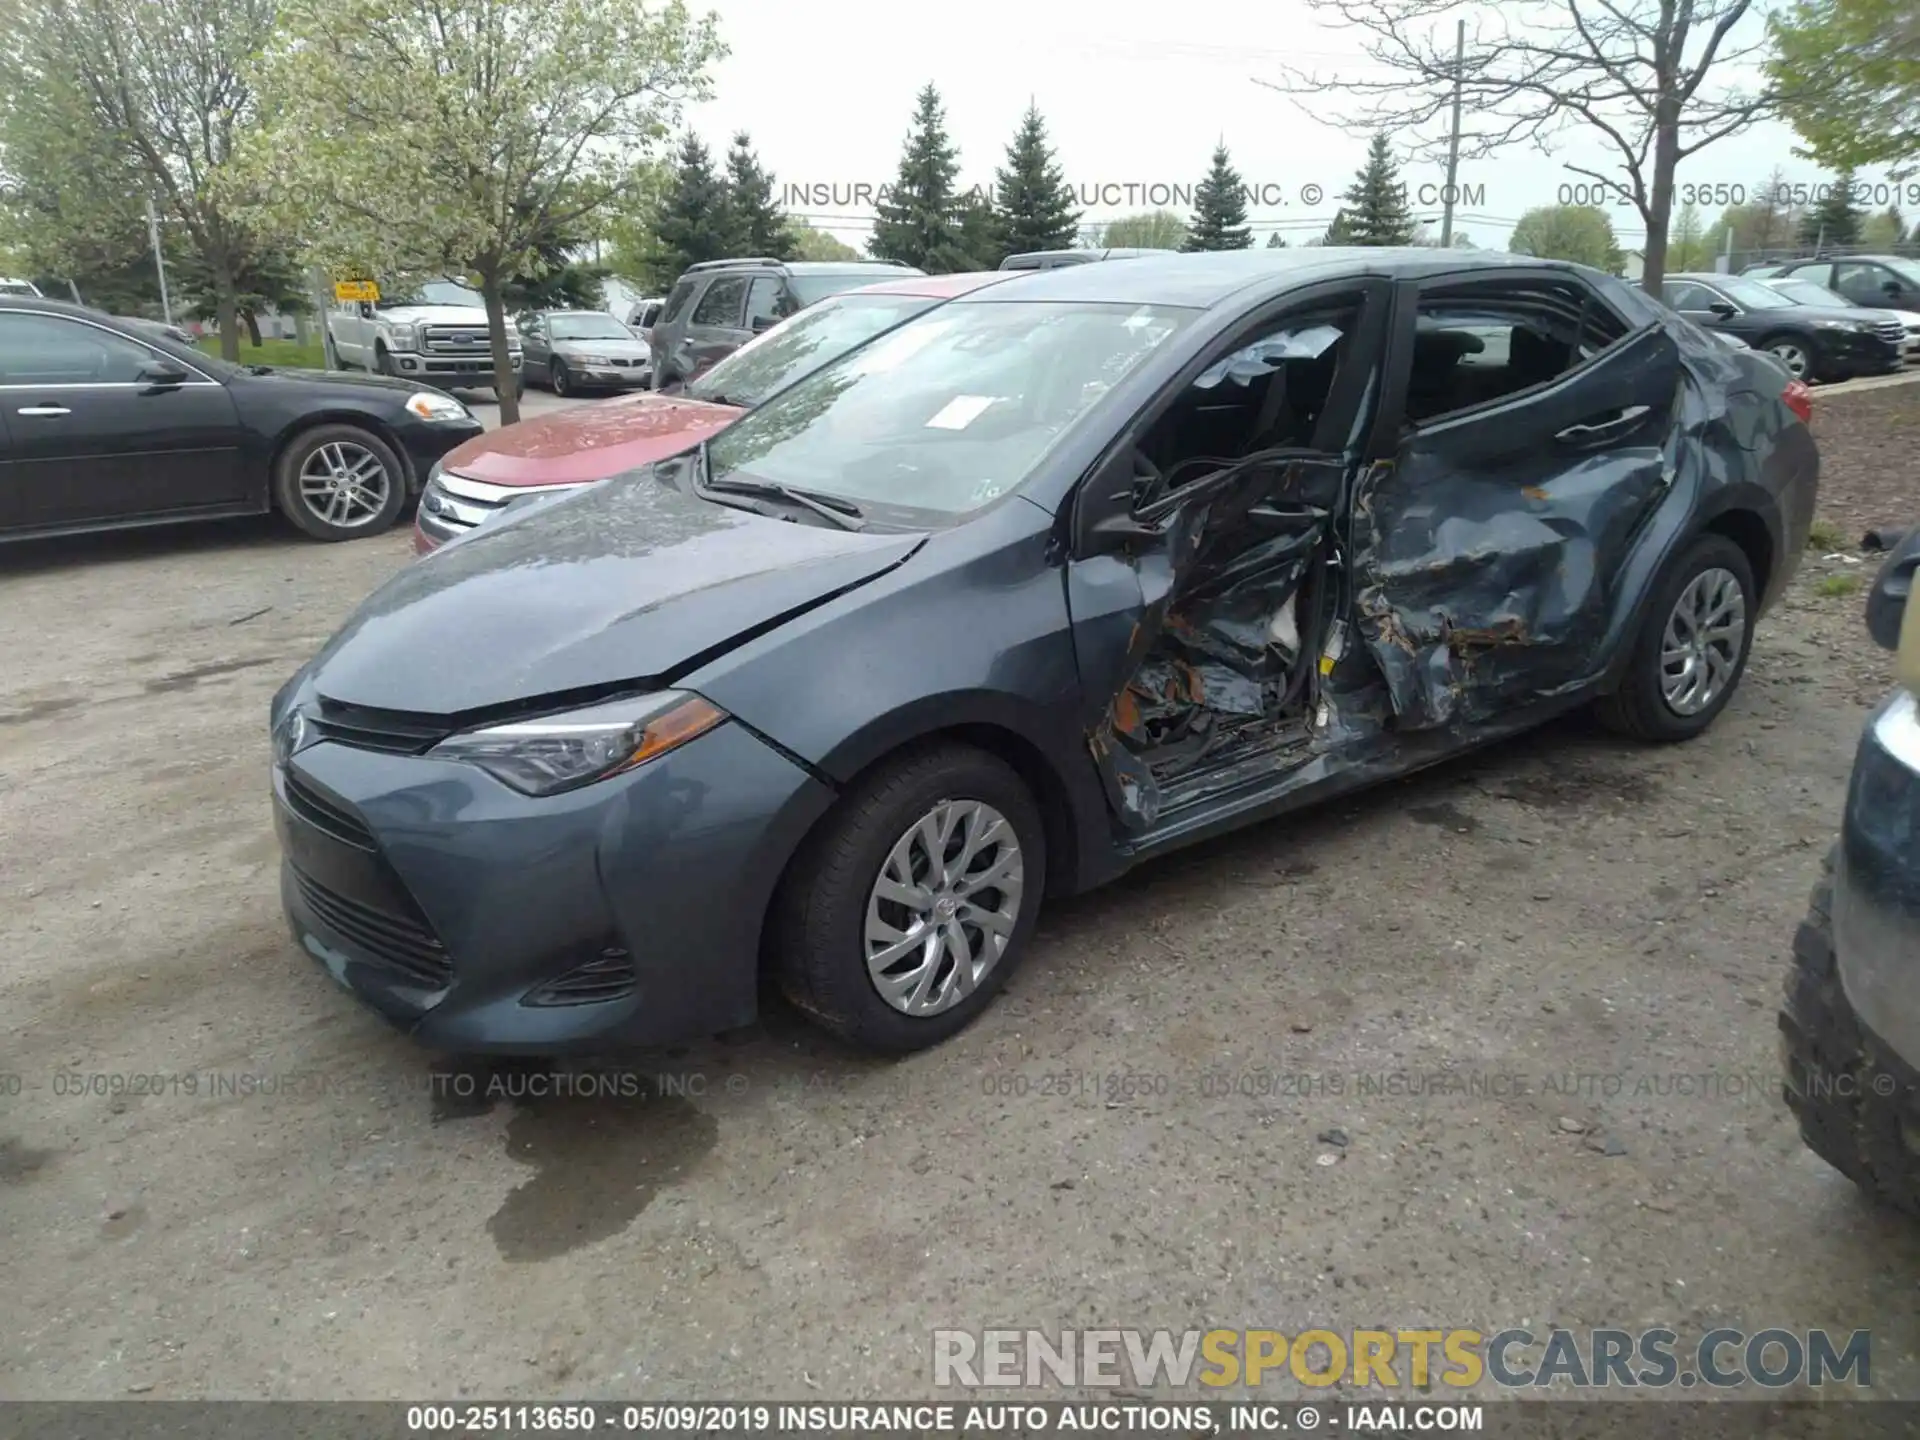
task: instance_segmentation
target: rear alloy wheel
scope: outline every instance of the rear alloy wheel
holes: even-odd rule
[[[550,377],[551,389],[556,396],[564,397],[572,393],[573,381],[563,360],[556,358],[551,362]]]
[[[1741,548],[1725,536],[1707,535],[1697,540],[1670,570],[1654,595],[1620,687],[1598,705],[1601,720],[1611,728],[1640,739],[1667,742],[1687,739],[1704,731],[1728,703],[1743,674],[1750,649],[1757,596],[1751,566]]]
[[[996,757],[966,745],[942,744],[906,753],[862,777],[809,841],[784,881],[770,919],[781,987],[796,1006],[838,1036],[866,1050],[903,1055],[935,1044],[964,1028],[985,1009],[1017,963],[1037,913],[1045,878],[1045,835],[1039,812],[1021,777]]]
[[[324,541],[337,541],[383,532],[395,523],[407,500],[404,468],[394,450],[380,437],[355,425],[323,425],[296,437],[276,463],[275,496],[279,511],[309,536]]]
[[[1813,355],[1809,346],[1802,341],[1789,336],[1777,336],[1762,342],[1760,348],[1778,359],[1788,370],[1792,378],[1811,384],[1816,379]]]

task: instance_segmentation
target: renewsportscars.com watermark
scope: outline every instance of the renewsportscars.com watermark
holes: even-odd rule
[[[1865,1389],[1871,1382],[1871,1331],[1855,1330],[1839,1338],[1825,1329],[1709,1330],[1690,1342],[1669,1328],[1575,1330],[1555,1327],[1540,1334],[1519,1327],[1490,1333],[1464,1328],[1284,1332],[1270,1329],[1152,1330],[939,1329],[933,1332],[933,1379],[936,1386],[1145,1390],[1157,1386],[1254,1387],[1287,1380],[1310,1387],[1468,1389],[1487,1381],[1503,1389],[1632,1389],[1820,1386],[1846,1384]]]

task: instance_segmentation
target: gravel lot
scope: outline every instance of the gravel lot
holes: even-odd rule
[[[779,1009],[750,1033],[622,1060],[647,1082],[638,1098],[490,1104],[351,1001],[291,945],[278,909],[263,716],[270,693],[407,554],[406,535],[320,548],[264,522],[9,548],[0,569],[0,1066],[24,1087],[0,1098],[0,1394],[23,1397],[402,1396],[894,1397],[930,1392],[933,1326],[1503,1326],[1871,1327],[1876,1391],[1920,1399],[1920,1231],[1873,1211],[1801,1146],[1777,1099],[1774,1012],[1787,946],[1836,815],[1864,711],[1890,683],[1859,622],[1859,597],[1821,594],[1822,578],[1871,568],[1816,556],[1761,631],[1747,682],[1715,730],[1689,747],[1642,750],[1573,722],[1406,783],[1193,850],[1047,914],[1025,968],[983,1023],[937,1052],[893,1065],[850,1060]],[[1918,387],[1817,399],[1828,468],[1824,508],[1852,543],[1867,524],[1912,519]],[[84,1093],[93,1076],[148,1076],[145,1095]]]

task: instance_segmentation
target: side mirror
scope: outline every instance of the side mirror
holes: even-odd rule
[[[1898,297],[1904,293],[1904,288],[1899,280],[1890,278],[1881,285],[1882,292],[1891,297]]]
[[[186,383],[191,377],[187,371],[165,361],[155,360],[144,365],[137,373],[137,378],[141,383],[154,387],[172,387]]]
[[[1736,307],[1727,301],[1714,301],[1708,307],[1710,313],[1723,319],[1735,317],[1738,313]]]
[[[1899,647],[1902,625],[1913,588],[1916,571],[1920,571],[1920,526],[1915,526],[1891,551],[1874,580],[1867,597],[1865,615],[1869,634],[1876,644],[1890,651]]]
[[[751,328],[754,334],[763,333],[779,322],[777,318],[772,316],[763,314],[752,317]]]

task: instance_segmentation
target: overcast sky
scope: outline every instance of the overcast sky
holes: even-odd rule
[[[1090,209],[1089,221],[1150,207],[1151,187],[1192,186],[1204,172],[1215,140],[1224,137],[1245,183],[1283,202],[1253,207],[1257,245],[1278,227],[1295,243],[1320,233],[1364,157],[1365,141],[1302,113],[1290,99],[1253,83],[1255,75],[1277,78],[1286,63],[1328,74],[1364,70],[1357,37],[1316,27],[1304,0],[1183,0],[1173,5],[1131,0],[981,0],[940,12],[866,0],[799,5],[790,0],[712,0],[733,54],[716,70],[717,97],[692,113],[693,127],[720,151],[733,131],[744,128],[784,189],[789,209],[863,247],[871,209],[855,203],[856,186],[887,184],[895,173],[919,88],[930,80],[942,93],[965,184],[988,185],[1030,96],[1039,106],[1070,182],[1098,200],[1101,186],[1121,203]],[[1456,229],[1481,245],[1505,249],[1514,221],[1528,208],[1561,200],[1561,187],[1584,182],[1562,163],[1596,163],[1603,151],[1576,131],[1551,156],[1520,146],[1462,168],[1462,187],[1485,187],[1456,218]],[[1792,156],[1793,135],[1784,126],[1767,125],[1715,144],[1681,165],[1681,183],[1755,185],[1777,164],[1795,181],[1819,181],[1819,169]],[[1404,172],[1418,213],[1437,215],[1437,202],[1422,208],[1420,187],[1443,179],[1440,166],[1415,165]],[[1610,208],[1623,245],[1637,248],[1644,232],[1632,207]],[[1302,198],[1309,186],[1321,187],[1321,204]]]

